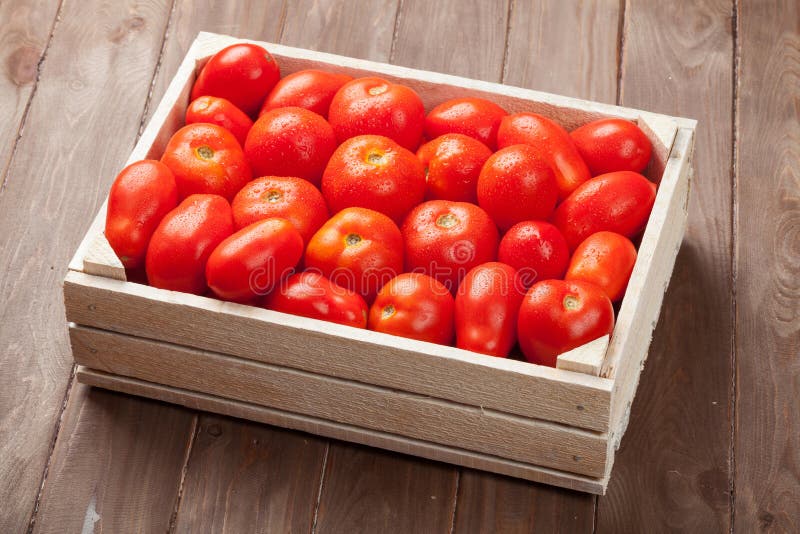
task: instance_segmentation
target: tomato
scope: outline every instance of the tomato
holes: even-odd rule
[[[226,99],[212,96],[202,96],[193,101],[188,107],[185,120],[186,124],[201,123],[211,123],[222,127],[232,133],[242,147],[248,133],[254,122],[242,111]]]
[[[381,135],[390,138],[408,150],[416,150],[421,139],[424,116],[424,106],[418,94],[412,89],[406,86],[392,83],[378,77],[367,77],[353,80],[344,85],[334,96],[330,106],[329,119],[337,138],[340,143],[352,137],[366,134]]]
[[[581,242],[592,234],[601,231],[612,231],[630,238],[636,235],[645,227],[655,200],[656,186],[640,174],[627,171],[606,174],[593,178],[576,189],[556,210],[552,220],[564,235],[571,249],[577,247]]]
[[[578,347],[612,332],[614,325],[614,312],[611,302],[602,290],[590,283],[577,281],[546,280],[534,284],[527,293],[519,310],[518,323],[518,337],[520,346],[527,361],[538,364],[555,367],[558,355]]]
[[[151,236],[163,217],[177,205],[177,189],[174,176],[167,166],[156,160],[144,160],[133,163],[122,170],[116,178],[109,193],[105,228],[105,236],[114,251],[126,269],[135,269],[143,264]]]
[[[233,199],[232,208],[236,228],[240,229],[257,221],[275,217],[287,219],[300,232],[304,243],[308,243],[313,235],[327,220],[329,215],[327,207],[320,191],[306,180],[296,177],[265,176],[251,181],[242,188]]]
[[[339,212],[323,225],[308,244],[304,263],[308,269],[316,269],[340,286],[350,289],[363,296],[369,303],[373,300],[378,291],[383,285],[403,271],[403,241],[401,233],[396,224],[387,216],[372,210],[354,207],[345,209]]]
[[[220,299],[243,303],[251,302],[273,290],[280,280],[289,276],[300,260],[303,254],[303,240],[299,233],[288,220],[277,218],[269,218],[255,223],[237,231],[219,244],[213,251],[208,259],[205,272],[208,286]]]
[[[618,171],[629,171],[642,172],[650,161],[652,146],[650,141],[641,129],[632,122],[626,120],[610,118],[594,121],[578,128],[569,134],[593,176]]]
[[[315,113],[299,107],[288,107],[269,111],[261,116],[250,130],[244,146],[244,150],[256,176],[274,175],[279,176],[297,176],[305,179],[318,186],[326,164],[336,148],[336,141],[332,128],[323,117]]]
[[[492,155],[480,171],[477,187],[478,204],[486,211],[501,230],[505,230],[517,223],[528,220],[543,220],[548,218],[555,208],[559,193],[554,173],[548,163],[540,157],[535,149],[527,145],[520,144],[503,148]]]
[[[327,119],[331,102],[336,92],[346,83],[352,80],[351,76],[311,69],[303,70],[287,75],[277,83],[265,100],[260,112],[260,116],[273,109],[284,107],[299,107],[307,109],[320,115]]]
[[[376,331],[418,340],[447,345],[451,344],[454,334],[454,300],[449,290],[433,278],[420,273],[405,273],[396,277],[381,288],[369,312],[369,328]]]
[[[498,230],[487,214],[480,207],[467,203],[436,200],[426,202],[420,205],[409,214],[402,226],[402,232],[405,244],[405,262],[406,270],[420,272],[430,275],[454,292],[467,272],[477,265],[495,260],[498,246]]]
[[[234,231],[232,214],[228,201],[219,195],[197,194],[188,197],[165,216],[153,234],[148,248],[145,262],[147,277],[150,285],[159,288],[203,295],[207,289],[205,274],[206,263],[213,250]]]
[[[203,193],[220,195],[230,201],[243,185],[252,178],[251,171],[238,142],[232,134],[220,126],[204,123],[198,123],[185,126],[176,132],[168,142],[161,160],[174,174],[180,199],[185,198],[192,194]]]
[[[478,177],[485,162],[493,153],[482,143],[472,138],[462,134],[445,134],[421,146],[417,152],[418,157],[424,166],[427,186],[426,198],[432,200],[437,199],[477,203],[477,197],[476,193]]]
[[[498,132],[498,146],[502,148],[518,144],[527,144],[533,147],[551,166],[554,172],[559,190],[559,199],[563,200],[581,184],[591,177],[589,170],[566,130],[552,120],[537,114],[528,112],[509,115],[502,120]]]
[[[279,68],[273,57],[263,48],[257,45],[240,43],[222,49],[211,58],[202,69],[195,82],[191,94],[192,102],[201,96],[211,95],[227,99],[248,115],[254,115],[265,98],[281,77]]]
[[[272,310],[310,318],[328,321],[358,328],[366,328],[367,323],[368,307],[363,298],[359,295],[335,284],[320,274],[313,272],[304,272],[290,276],[282,286],[268,295],[265,300],[265,307]]]
[[[460,133],[476,139],[495,151],[497,147],[497,134],[500,122],[507,114],[505,110],[493,102],[480,98],[469,97],[449,100],[438,105],[431,110],[425,118],[424,129],[426,135],[432,139],[447,133]]]
[[[542,221],[526,221],[513,226],[503,237],[499,245],[498,256],[499,261],[507,264],[518,270],[523,283],[526,288],[531,286],[534,282],[550,279],[562,279],[566,270],[570,259],[569,249],[565,239],[559,230],[552,224]]]
[[[332,213],[348,207],[363,207],[383,213],[393,219],[396,223],[400,223],[409,211],[423,200],[425,192],[425,180],[423,166],[415,155],[387,137],[372,135],[363,135],[346,140],[336,150],[330,159],[324,173],[322,181],[322,192]]]
[[[616,233],[603,231],[593,234],[584,240],[575,250],[566,273],[565,280],[578,280],[592,283],[601,288],[612,302],[620,301],[623,297],[636,260],[637,254],[635,247],[628,238]]]
[[[456,347],[493,356],[506,357],[516,342],[517,316],[525,291],[518,274],[514,268],[502,263],[490,262],[478,266],[469,271],[459,286],[455,299]]]

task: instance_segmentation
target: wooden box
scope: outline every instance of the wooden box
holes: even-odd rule
[[[375,74],[414,87],[428,108],[457,95],[490,98],[510,112],[533,111],[550,117],[569,129],[601,117],[621,117],[635,121],[651,139],[655,150],[647,175],[659,184],[654,209],[641,241],[639,255],[612,335],[560,356],[556,369],[461,350],[156,288],[126,281],[124,270],[103,236],[106,209],[103,205],[69,267],[64,284],[65,306],[79,382],[201,409],[558,486],[600,494],[605,491],[662,302],[685,227],[695,121],[542,93],[534,91],[260,42],[275,56],[284,75],[301,69],[318,68],[360,76]],[[160,157],[171,134],[181,126],[196,73],[213,53],[239,40],[202,32],[190,49],[128,161]]]

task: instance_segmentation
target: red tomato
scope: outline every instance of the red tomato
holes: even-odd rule
[[[206,277],[208,285],[219,298],[236,302],[247,303],[272,291],[280,280],[289,276],[300,260],[303,254],[303,240],[299,233],[289,221],[277,217],[256,222],[238,231],[221,242],[213,251],[206,264]]]
[[[320,115],[327,119],[331,102],[336,92],[346,83],[352,80],[351,76],[312,69],[310,70],[303,70],[287,75],[277,83],[264,102],[260,112],[260,116],[273,109],[284,107],[299,107],[307,109]]]
[[[256,122],[249,132],[244,147],[245,154],[253,169],[255,175],[298,176],[305,179],[318,186],[326,164],[336,148],[336,139],[330,125],[319,115],[302,108],[290,107],[276,109],[263,114]]]
[[[513,226],[503,237],[499,245],[498,256],[499,261],[507,264],[517,269],[525,288],[530,287],[534,282],[550,279],[562,279],[566,270],[570,259],[569,249],[566,240],[558,229],[551,224],[543,221],[526,221]]]
[[[418,147],[422,133],[424,116],[424,106],[418,94],[412,89],[406,86],[392,83],[378,77],[367,77],[353,80],[341,87],[332,100],[329,112],[330,123],[340,143],[352,137],[367,134],[381,135],[390,138],[407,149],[414,150]]]
[[[405,273],[394,278],[381,289],[369,312],[369,328],[376,331],[418,340],[447,345],[451,344],[454,334],[454,300],[447,288],[433,278],[420,273]]]
[[[432,109],[425,119],[425,134],[432,139],[447,133],[460,133],[476,139],[495,151],[497,147],[497,134],[500,122],[507,114],[505,110],[493,102],[480,98],[467,97],[449,100],[438,105]]]
[[[603,336],[612,333],[614,325],[614,312],[611,302],[602,290],[590,283],[575,281],[548,280],[535,283],[527,293],[520,308],[518,319],[518,339],[523,353],[528,362],[554,367],[556,366],[557,356]]]
[[[627,171],[606,174],[593,178],[576,189],[556,210],[553,217],[553,223],[561,230],[572,250],[576,247],[591,234],[601,231],[612,231],[630,238],[634,236],[645,227],[655,200],[656,186],[640,174]]]
[[[107,240],[126,269],[135,269],[143,264],[151,236],[163,217],[177,205],[177,189],[172,171],[160,162],[155,160],[143,160],[131,164],[121,171],[112,185],[108,199],[105,234]]]
[[[375,135],[364,135],[349,139],[338,147],[328,163],[322,179],[322,192],[330,209],[334,213],[348,207],[363,207],[383,213],[393,219],[396,223],[400,223],[409,211],[423,200],[425,192],[425,180],[423,166],[414,154],[388,138]]]
[[[203,294],[207,289],[205,274],[206,262],[216,246],[233,233],[233,220],[230,206],[224,198],[217,195],[199,194],[190,196],[165,216],[153,234],[147,252],[145,265],[149,284],[158,288],[197,294]]]
[[[232,133],[242,147],[248,133],[254,122],[242,111],[226,99],[210,96],[202,96],[195,100],[188,106],[185,120],[186,124],[201,123],[211,123],[222,127]]]
[[[519,144],[527,144],[532,146],[551,166],[554,171],[559,190],[559,197],[562,201],[581,184],[591,177],[589,170],[566,130],[552,120],[534,113],[524,112],[507,116],[501,121],[498,133],[498,146],[502,148]]]
[[[565,280],[578,280],[592,283],[601,288],[613,302],[620,301],[623,297],[637,257],[636,249],[629,239],[619,234],[605,231],[593,234],[587,238],[576,248],[566,273]]]
[[[424,166],[427,186],[426,198],[430,200],[437,199],[477,203],[477,197],[476,193],[478,177],[485,162],[493,153],[482,143],[470,137],[460,134],[445,134],[421,146],[417,152],[418,157]]]
[[[515,269],[503,263],[489,262],[478,266],[469,271],[459,286],[455,301],[456,347],[493,356],[506,357],[516,342],[517,316],[525,291]]]
[[[232,134],[220,126],[204,123],[186,125],[174,134],[168,143],[161,160],[174,174],[180,199],[185,198],[192,194],[203,193],[220,195],[230,201],[243,185],[252,178],[251,171],[238,142]]]
[[[191,93],[191,100],[208,95],[224,98],[249,115],[255,115],[264,99],[280,79],[279,67],[272,56],[262,47],[252,44],[234,44],[219,51],[205,65],[198,76]]]
[[[554,173],[548,163],[540,157],[535,149],[527,145],[520,144],[503,148],[491,156],[481,170],[477,186],[478,203],[486,211],[501,230],[505,230],[522,221],[547,219],[555,208],[559,193]]]
[[[405,244],[405,260],[406,270],[420,272],[430,275],[454,292],[468,271],[480,264],[496,260],[498,241],[497,228],[486,213],[480,207],[467,203],[436,200],[426,202],[415,208],[408,216],[402,226],[402,232]]]
[[[238,230],[260,220],[276,217],[283,218],[291,222],[300,233],[304,243],[308,243],[316,231],[325,223],[329,215],[324,199],[319,190],[306,180],[295,177],[266,176],[254,180],[245,185],[233,199],[232,206],[234,221]]]
[[[624,119],[598,119],[574,130],[570,135],[575,145],[593,176],[618,171],[629,171],[642,172],[650,161],[652,146],[650,141],[644,133],[632,122]]]
[[[316,269],[340,286],[350,289],[363,296],[368,302],[372,301],[380,288],[403,271],[403,238],[397,226],[387,215],[368,209],[355,207],[342,210],[325,223],[309,242],[306,250],[305,263],[307,268]]]
[[[319,273],[309,272],[303,272],[292,276],[277,290],[266,296],[265,307],[272,310],[310,318],[328,321],[358,328],[366,328],[367,322],[368,306],[362,297],[333,283]]]

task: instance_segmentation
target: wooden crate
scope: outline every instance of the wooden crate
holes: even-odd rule
[[[685,227],[695,121],[501,85],[259,42],[275,56],[284,74],[312,67],[359,76],[374,74],[414,87],[428,108],[455,96],[478,96],[492,99],[510,112],[533,111],[551,117],[569,129],[602,117],[621,117],[635,121],[654,143],[653,159],[646,174],[660,184],[653,211],[641,241],[638,258],[610,340],[608,336],[560,356],[555,369],[382,334],[193,295],[168,291],[126,281],[125,271],[103,236],[106,206],[101,209],[71,263],[64,284],[65,306],[79,382],[247,419],[601,495],[607,486],[615,452],[626,427],[629,411]],[[193,44],[128,161],[160,157],[168,139],[181,125],[195,75],[212,54],[240,39],[201,32]]]

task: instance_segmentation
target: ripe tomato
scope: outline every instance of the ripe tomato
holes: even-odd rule
[[[629,239],[617,233],[603,231],[593,234],[584,240],[575,250],[566,273],[565,280],[578,280],[592,283],[601,288],[613,302],[621,301],[624,294],[637,257],[636,249]]]
[[[631,238],[644,228],[655,200],[656,186],[640,174],[629,171],[621,171],[606,174],[593,178],[576,189],[556,210],[553,217],[553,222],[561,231],[572,250],[590,235],[600,231],[612,231]]]
[[[579,281],[546,280],[534,284],[527,293],[520,308],[518,319],[518,339],[524,356],[529,362],[554,367],[559,355],[612,332],[614,325],[614,312],[611,302],[602,290],[593,284]]]
[[[233,233],[233,221],[230,205],[222,196],[208,194],[197,194],[188,197],[164,217],[151,238],[145,261],[147,277],[150,285],[159,288],[203,295],[207,289],[205,274],[206,262],[216,246]]]
[[[316,231],[325,223],[329,215],[327,207],[320,191],[306,180],[295,177],[264,176],[251,181],[241,189],[233,199],[232,206],[234,221],[238,230],[257,221],[269,218],[277,217],[286,219],[300,232],[304,243],[308,243]]]
[[[332,213],[348,207],[363,207],[383,213],[399,224],[409,211],[423,200],[425,192],[425,180],[423,166],[415,155],[387,137],[372,135],[364,135],[348,139],[339,146],[331,157],[325,170],[322,181],[322,192]]]
[[[632,122],[626,120],[610,118],[594,121],[578,128],[569,134],[593,176],[618,171],[629,171],[640,172],[644,170],[650,160],[652,148],[651,142],[644,133]]]
[[[304,272],[290,276],[282,286],[268,295],[265,300],[264,307],[268,309],[300,316],[328,321],[358,328],[366,328],[367,322],[368,306],[361,296],[337,285],[318,273],[312,272]]]
[[[503,237],[499,245],[498,256],[499,261],[507,264],[518,270],[525,289],[529,287],[535,282],[550,279],[562,279],[566,270],[570,259],[569,249],[566,240],[558,229],[552,224],[542,221],[526,221],[513,226]]]
[[[378,77],[367,77],[353,80],[344,85],[334,96],[330,106],[329,119],[337,138],[340,143],[352,137],[367,134],[381,135],[390,138],[407,149],[414,150],[418,147],[422,133],[424,116],[424,105],[416,92],[407,86],[391,83]]]
[[[432,109],[425,119],[424,133],[431,139],[447,133],[460,133],[476,139],[495,151],[497,147],[497,133],[501,119],[507,115],[506,111],[496,104],[485,99],[468,97],[449,100],[438,105]]]
[[[459,286],[455,301],[456,347],[494,356],[506,357],[516,342],[517,316],[525,291],[518,274],[514,268],[502,263],[490,262],[478,266],[469,271]]]
[[[191,100],[208,95],[224,98],[249,115],[254,116],[262,102],[281,77],[279,68],[273,57],[262,47],[252,44],[234,44],[216,53],[205,65],[198,76],[191,93]]]
[[[405,273],[396,277],[382,287],[369,311],[369,328],[376,331],[418,340],[448,345],[452,342],[454,331],[454,300],[447,288],[433,278],[420,273]]]
[[[213,251],[208,259],[205,272],[208,285],[219,298],[236,302],[247,303],[272,291],[279,282],[291,274],[303,255],[303,241],[299,233],[289,221],[277,217],[256,222],[236,232],[221,242]]]
[[[554,173],[548,163],[540,157],[535,149],[527,145],[520,144],[507,147],[498,151],[491,156],[481,170],[477,186],[478,203],[486,211],[501,230],[505,230],[522,221],[547,219],[555,208],[559,193]]]
[[[284,107],[299,107],[307,109],[320,115],[327,119],[331,102],[336,92],[346,83],[352,80],[351,76],[311,69],[303,70],[287,75],[277,83],[265,100],[260,112],[260,116],[273,109]]]
[[[244,150],[256,176],[274,175],[279,176],[297,176],[305,179],[318,186],[326,164],[336,148],[336,139],[330,125],[320,115],[299,107],[288,107],[269,111],[261,116],[250,130],[244,146]]]
[[[161,160],[174,174],[180,199],[185,198],[193,194],[203,193],[220,195],[230,201],[243,185],[252,178],[251,171],[238,142],[230,132],[220,126],[204,123],[198,123],[185,126],[176,132],[168,143]]]
[[[185,120],[186,124],[201,123],[211,123],[222,127],[232,133],[242,147],[248,133],[254,122],[242,111],[226,99],[212,96],[202,96],[193,101],[188,107]]]
[[[405,270],[426,273],[442,283],[450,290],[455,292],[460,282],[467,272],[476,266],[496,259],[498,240],[498,230],[487,214],[479,207],[468,203],[437,200],[426,202],[415,208],[408,216],[402,226],[402,232],[405,244]]]
[[[127,270],[140,267],[144,261],[148,245],[153,233],[163,217],[177,205],[177,189],[172,171],[160,162],[155,160],[144,160],[133,163],[122,170],[113,183],[109,194],[105,230],[105,237]]]
[[[363,296],[368,302],[372,301],[380,288],[403,271],[403,238],[397,226],[387,215],[368,209],[355,207],[342,210],[325,223],[309,242],[306,251],[305,264],[308,269],[316,269],[340,286],[350,289]]]
[[[432,201],[437,199],[477,203],[477,197],[476,193],[478,178],[482,167],[492,153],[485,145],[475,139],[462,134],[445,134],[421,146],[417,152],[417,156],[424,166],[427,186],[426,198]]]
[[[579,153],[568,133],[559,125],[550,119],[534,113],[525,112],[509,115],[502,120],[498,132],[498,144],[500,148],[523,143],[532,146],[551,166],[554,171],[559,190],[559,199],[563,200],[581,184],[591,177],[589,170]]]

